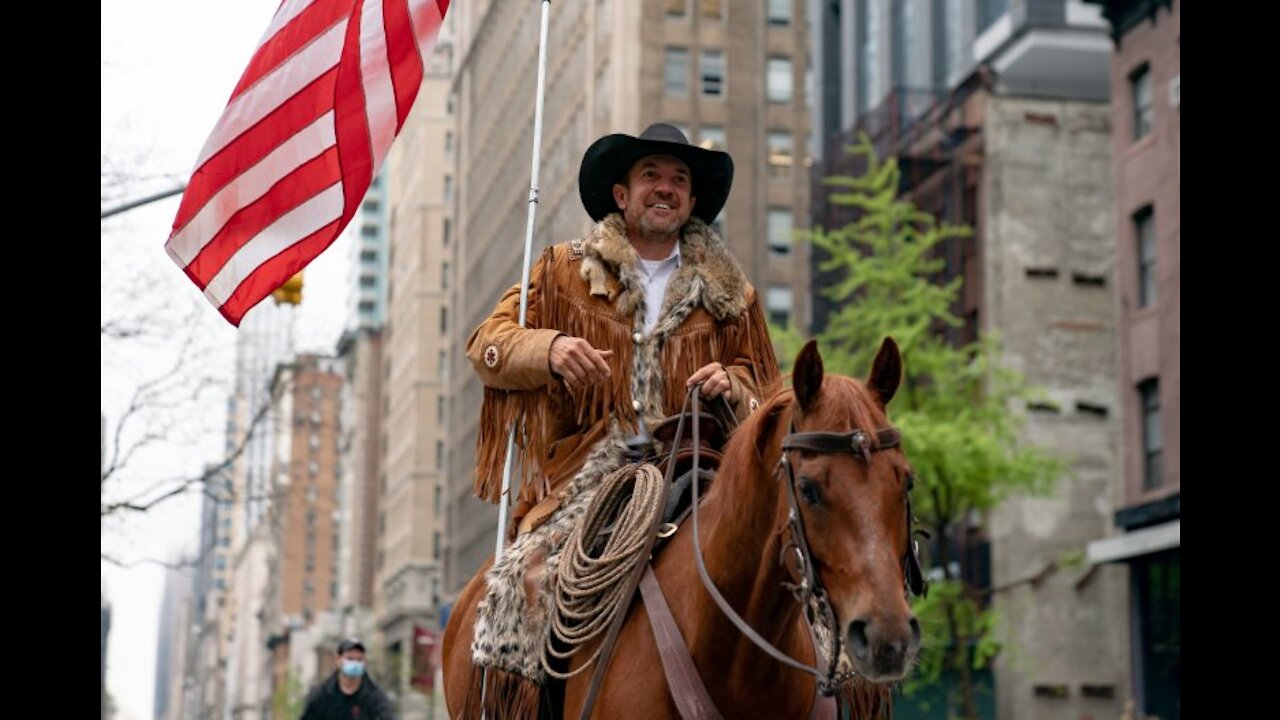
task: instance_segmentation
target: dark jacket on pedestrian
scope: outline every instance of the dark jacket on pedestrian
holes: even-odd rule
[[[336,670],[330,677],[311,691],[307,698],[301,720],[396,720],[395,709],[389,697],[366,675],[355,693],[347,696],[338,685],[338,674]]]

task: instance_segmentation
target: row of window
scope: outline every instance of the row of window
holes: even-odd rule
[[[723,0],[665,0],[666,16],[669,20],[677,21],[689,17],[693,11],[692,6],[696,3],[701,18],[713,20],[724,20],[728,3]],[[792,22],[792,0],[766,0],[766,21],[769,26],[780,27],[789,26]]]
[[[725,95],[727,70],[723,51],[716,49],[701,49],[699,53],[699,93],[705,97],[721,97]],[[689,51],[686,47],[669,46],[664,49],[664,86],[666,95],[674,97],[684,97],[688,95],[690,70]],[[793,90],[792,73],[792,59],[776,56],[767,58],[766,69],[766,100],[771,103],[782,104],[791,103]]]
[[[792,135],[788,130],[769,130],[766,135],[767,159],[771,175],[789,175],[795,160]],[[726,138],[723,126],[705,123],[700,126],[697,136],[697,144],[707,149],[724,149],[726,145]],[[679,130],[687,137],[694,139],[686,123],[675,121],[666,121]]]

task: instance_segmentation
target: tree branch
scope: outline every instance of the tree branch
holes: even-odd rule
[[[216,465],[208,467],[201,474],[189,478],[161,481],[158,485],[177,483],[177,485],[160,496],[146,502],[138,502],[139,496],[120,502],[106,503],[101,506],[101,518],[120,511],[147,512],[161,502],[185,493],[194,486],[207,483],[233,465],[244,453],[251,439],[268,416],[276,398],[281,389],[277,389],[268,400],[258,409],[236,447]],[[141,495],[149,494],[150,489]]]

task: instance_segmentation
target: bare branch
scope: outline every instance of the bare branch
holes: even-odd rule
[[[127,569],[136,567],[143,564],[155,564],[170,569],[178,570],[191,569],[198,567],[199,563],[199,557],[191,560],[174,563],[151,558],[145,558],[133,561],[125,562],[105,553],[101,553],[101,559],[116,566]]]
[[[236,446],[218,464],[210,466],[197,476],[186,478],[178,478],[162,481],[156,485],[176,484],[176,486],[157,497],[145,502],[138,502],[136,497],[129,500],[112,503],[104,503],[101,507],[101,516],[104,517],[120,511],[147,512],[161,502],[183,494],[193,487],[206,484],[229,468],[243,455],[250,441],[269,414],[272,407],[282,388],[277,388],[269,399],[256,412]]]

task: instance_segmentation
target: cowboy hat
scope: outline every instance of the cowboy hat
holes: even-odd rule
[[[705,149],[691,144],[680,130],[667,123],[653,123],[637,137],[621,134],[611,134],[596,140],[584,154],[579,173],[579,192],[585,209],[595,222],[618,210],[612,190],[615,183],[625,183],[630,168],[641,158],[654,155],[667,155],[680,159],[689,166],[692,180],[691,196],[697,199],[691,214],[710,224],[718,216],[726,201],[732,184],[733,164],[731,157],[724,152]]]

